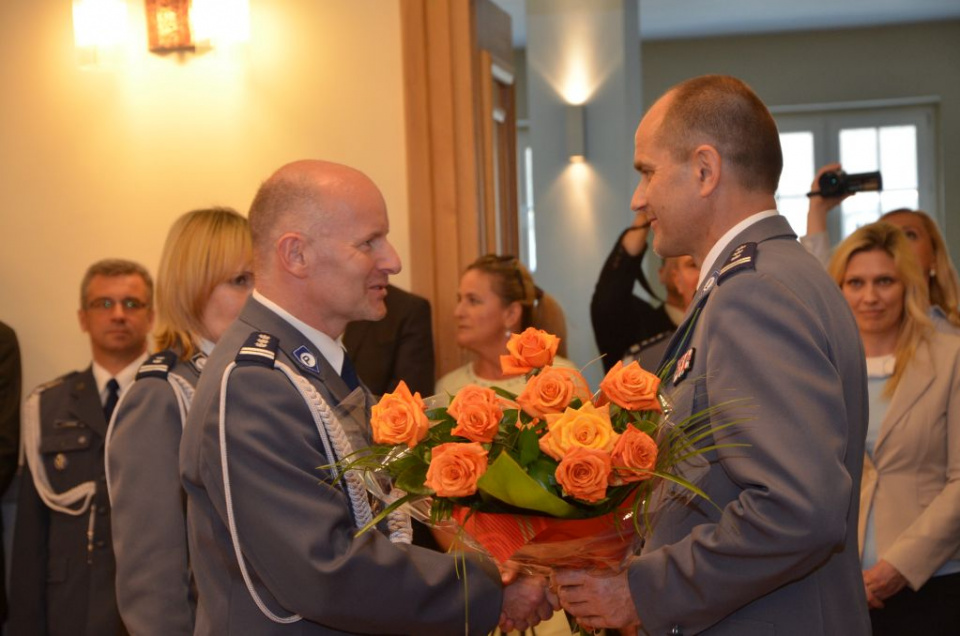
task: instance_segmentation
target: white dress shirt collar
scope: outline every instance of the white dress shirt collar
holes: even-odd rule
[[[344,357],[344,349],[340,338],[335,340],[321,331],[310,326],[297,318],[255,289],[252,296],[259,302],[278,315],[302,333],[317,349],[338,374],[341,373]]]
[[[742,220],[727,231],[714,245],[707,254],[702,264],[698,284],[698,288],[702,285],[707,276],[712,273],[709,269],[717,259],[726,249],[737,235],[747,228],[766,218],[776,216],[779,212],[775,209],[770,209],[752,215]]]
[[[144,353],[115,375],[112,374],[94,360],[92,364],[92,370],[102,404],[105,403],[108,394],[107,385],[110,379],[116,379],[119,386],[119,390],[118,395],[122,395],[126,390],[135,380],[138,369],[146,360],[149,353],[145,351]]]

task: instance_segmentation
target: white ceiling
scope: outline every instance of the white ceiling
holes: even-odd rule
[[[726,35],[861,27],[949,19],[960,19],[960,0],[640,0],[640,37],[649,40]],[[492,0],[511,14],[513,24],[514,47],[526,46],[525,11],[525,0]]]

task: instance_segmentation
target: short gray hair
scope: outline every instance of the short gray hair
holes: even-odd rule
[[[96,276],[112,277],[130,275],[139,275],[144,282],[148,293],[147,303],[152,304],[154,285],[153,280],[146,268],[136,262],[122,259],[103,259],[92,264],[87,270],[82,280],[80,292],[81,308],[86,309],[87,303],[87,290],[92,279]]]

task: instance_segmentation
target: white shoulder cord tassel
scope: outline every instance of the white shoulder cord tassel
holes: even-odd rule
[[[347,457],[353,452],[343,427],[327,403],[312,384],[284,363],[275,360],[274,366],[285,374],[300,394],[311,413],[326,455],[333,464],[339,458]],[[233,361],[225,370],[222,380],[219,409],[219,434],[222,474],[230,535],[240,570],[249,593],[257,606],[266,617],[275,623],[288,624],[298,621],[303,618],[296,614],[284,617],[276,615],[265,605],[254,587],[246,566],[240,545],[232,501],[232,491],[229,477],[225,422],[227,386],[230,375],[237,365]],[[361,476],[355,471],[348,471],[343,477],[357,528],[364,527],[374,519]],[[411,543],[412,535],[409,519],[406,515],[395,511],[389,515],[388,525],[391,542]],[[340,476],[335,466],[331,469],[335,480]]]
[[[34,390],[24,403],[23,414],[23,435],[22,454],[30,469],[37,492],[44,503],[52,510],[73,516],[78,516],[86,512],[96,492],[96,485],[94,481],[84,482],[62,493],[54,492],[40,454],[41,431],[40,422],[40,394],[53,384],[45,384]],[[73,507],[79,502],[79,507]]]
[[[180,416],[181,430],[185,423],[195,390],[193,386],[180,375],[168,372],[167,379],[176,397]],[[114,432],[116,419],[124,399],[129,391],[124,391],[120,396],[109,423],[104,445],[105,463],[105,474],[108,497],[112,506],[112,501],[110,466],[110,445]]]

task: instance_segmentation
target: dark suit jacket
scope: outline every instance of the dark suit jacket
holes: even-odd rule
[[[675,327],[662,306],[655,308],[633,294],[634,285],[642,275],[642,265],[643,253],[632,257],[623,248],[619,237],[600,274],[591,301],[591,320],[598,349],[603,356],[602,363],[607,371],[625,356],[630,347]]]
[[[92,501],[95,511],[74,516],[49,510],[37,492],[31,472],[26,464],[21,477],[14,538],[11,579],[16,582],[11,591],[10,632],[15,635],[86,636],[126,634],[117,610],[115,594],[115,564],[112,546],[109,503],[104,477],[104,443],[107,427],[92,368],[70,373],[40,393],[41,458],[54,492],[62,492],[87,481],[96,482],[96,493]],[[94,536],[88,541],[87,530],[92,518]]]
[[[713,425],[734,418],[746,418],[714,437],[716,442],[746,443],[747,447],[721,449],[707,455],[712,463],[698,484],[723,512],[700,500],[675,499],[662,511],[640,557],[630,567],[629,584],[641,618],[651,634],[681,633],[688,634],[867,635],[870,630],[857,546],[858,499],[867,421],[867,400],[864,355],[855,321],[835,282],[800,245],[785,219],[776,215],[746,228],[708,271],[720,271],[740,244],[757,243],[753,264],[730,269],[713,284],[708,276],[694,300],[703,310],[687,347],[678,346],[695,311],[690,311],[673,338],[671,356],[693,350],[692,366],[681,378],[664,380],[663,390],[675,400],[674,421],[743,398],[744,405],[710,417]]]
[[[137,380],[125,393],[116,408],[107,448],[110,493],[113,516],[112,526],[117,567],[117,598],[123,622],[132,634],[187,635],[193,634],[196,599],[189,570],[185,500],[179,473],[179,450],[183,425],[177,396],[167,377],[145,376],[143,369],[156,363],[158,356],[151,356],[144,364]],[[174,366],[167,373],[180,377],[192,386],[196,385],[204,356],[191,361],[178,361],[171,356]]]
[[[357,321],[349,324],[343,337],[344,344],[361,380],[377,396],[394,390],[400,380],[404,380],[412,392],[419,392],[424,397],[434,394],[435,364],[430,303],[426,299],[390,285],[386,297],[387,315],[381,321]]]
[[[219,405],[223,373],[252,333],[267,332],[279,340],[278,359],[304,376],[334,410],[341,406],[350,394],[344,382],[304,335],[252,297],[239,317],[219,341],[200,378],[183,437],[180,461],[182,481],[188,496],[188,530],[191,558],[199,593],[196,634],[333,634],[356,633],[463,634],[467,606],[471,634],[487,633],[497,622],[502,601],[498,573],[469,561],[459,577],[454,557],[413,546],[397,546],[376,530],[357,536],[350,506],[341,487],[328,482],[329,473],[319,468],[335,459],[325,456],[315,422],[301,395],[280,370],[255,364],[238,366],[230,376],[226,398],[226,436],[233,509],[244,558],[257,591],[271,612],[279,616],[301,615],[303,620],[290,624],[273,623],[255,605],[241,575],[228,530],[219,436]],[[340,417],[348,436],[366,438],[362,395],[360,423]],[[304,360],[317,363],[317,371],[304,366]]]
[[[17,468],[20,423],[21,373],[20,353],[15,331],[0,321],[0,496],[4,495],[12,480]],[[0,576],[0,624],[5,619],[7,612],[5,576]],[[0,550],[0,574],[5,572],[3,550]],[[2,517],[0,517],[0,545],[2,545],[3,529]]]

